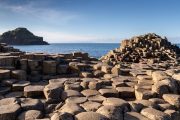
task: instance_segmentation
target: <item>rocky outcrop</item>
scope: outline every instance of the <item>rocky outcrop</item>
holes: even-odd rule
[[[43,42],[43,37],[40,37],[36,36],[25,28],[17,28],[14,30],[3,33],[0,37],[0,43],[5,43],[11,45],[48,45],[48,43],[44,41]]]
[[[147,59],[153,61],[160,61],[164,60],[164,61],[172,59],[176,59],[179,55],[180,57],[180,48],[179,48],[175,45],[174,45],[169,42],[168,42],[167,38],[163,38],[153,33],[149,33],[149,34],[142,35],[133,37],[130,39],[123,40],[121,43],[120,48],[114,49],[116,50],[111,50],[108,54],[102,57],[101,58],[100,60],[113,63],[113,62],[117,63],[118,62],[138,62]]]

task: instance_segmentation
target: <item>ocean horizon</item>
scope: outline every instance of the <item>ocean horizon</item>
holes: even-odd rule
[[[109,51],[120,47],[120,44],[118,43],[50,43],[50,45],[13,45],[14,48],[17,48],[21,50],[21,51],[28,52],[34,52],[55,53],[53,54],[60,53],[66,53],[79,52],[87,52],[92,57],[99,58],[109,52]],[[180,48],[180,44],[175,44],[178,45]]]

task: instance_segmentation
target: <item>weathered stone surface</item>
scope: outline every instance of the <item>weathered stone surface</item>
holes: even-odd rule
[[[91,89],[94,90],[92,89],[96,90],[99,90],[100,89],[102,85],[101,82],[96,81],[92,81],[91,83],[90,81],[88,86],[90,90]]]
[[[107,98],[103,101],[102,105],[103,103],[104,106],[109,105],[117,107],[122,108],[123,111],[128,111],[129,109],[129,103],[128,103],[122,99],[118,98]]]
[[[105,73],[104,72],[100,70],[97,70],[93,72],[94,77],[100,78],[98,77],[103,77]]]
[[[17,103],[17,99],[13,97],[14,98],[4,98],[0,100],[0,106],[6,105],[13,104]]]
[[[87,98],[85,97],[70,97],[68,98],[67,98],[65,102],[68,103],[82,104],[83,103],[87,101]]]
[[[130,87],[117,87],[116,90],[118,91],[120,99],[121,98],[134,98],[135,97],[135,93],[134,88]]]
[[[169,115],[158,110],[151,108],[146,108],[142,110],[141,113],[143,115],[148,118],[152,120],[170,120],[170,119]]]
[[[92,111],[94,112],[101,106],[103,105],[97,102],[94,102],[88,101],[82,104],[79,105],[82,106],[87,112]]]
[[[26,71],[22,70],[13,70],[11,73],[11,75],[13,79],[22,80],[27,80],[27,78]]]
[[[118,92],[114,89],[100,89],[99,92],[100,92],[102,96],[107,97],[119,97],[119,96]]]
[[[64,100],[65,100],[70,97],[82,97],[83,96],[79,91],[73,90],[66,90],[62,92],[61,99]]]
[[[85,78],[89,78],[93,77],[93,74],[90,72],[80,72],[80,77]]]
[[[87,89],[80,92],[85,96],[88,97],[96,95],[97,95],[101,94],[96,90]]]
[[[65,113],[55,113],[53,116],[52,114],[51,120],[74,120],[74,118],[72,114],[64,112]]]
[[[23,91],[25,89],[23,88],[27,86],[31,84],[30,83],[29,81],[20,81],[18,82],[13,84],[12,86],[12,90],[15,91]]]
[[[0,69],[0,80],[9,79],[10,77],[10,70],[6,70]]]
[[[104,106],[103,106],[99,108],[96,112],[101,114],[105,116],[111,120],[123,120],[123,113],[121,108],[119,107],[108,105]]]
[[[43,118],[43,115],[41,111],[35,110],[27,110],[29,111],[25,111],[18,116],[17,120],[34,120],[38,119]]]
[[[78,105],[74,103],[67,103],[63,105],[58,111],[60,112],[64,112],[69,113],[75,115],[77,114],[85,111],[83,108]]]
[[[101,72],[102,71],[105,73],[111,73],[112,66],[107,65],[103,65],[101,68]]]
[[[42,111],[44,108],[44,106],[42,102],[38,99],[25,98],[21,98],[20,100],[20,104],[23,110],[38,110]]]
[[[92,96],[88,97],[89,102],[90,101],[102,103],[106,98],[104,96],[98,95],[94,95],[96,96]]]
[[[14,97],[18,98],[23,97],[23,92],[19,91],[15,92],[11,92],[5,95],[6,98],[10,98]]]
[[[79,113],[79,114],[75,116],[75,120],[110,120],[108,118],[103,115],[100,114],[95,112],[81,112],[83,113]]]
[[[171,120],[179,120],[180,119],[180,115],[179,111],[171,110],[166,110],[163,112],[169,115]]]
[[[17,115],[21,112],[21,107],[17,104],[10,104],[6,105],[1,105],[0,108],[0,119],[3,120],[16,120]]]
[[[43,92],[44,90],[44,94],[47,100],[52,100],[59,101],[61,98],[62,88],[57,84],[49,84],[45,86]]]
[[[37,97],[43,97],[44,96],[43,92],[44,86],[40,85],[31,85],[24,87],[24,96],[27,97],[32,97],[30,98]]]
[[[155,97],[154,93],[150,90],[142,89],[136,89],[135,92],[135,96],[137,100],[148,99]]]
[[[56,74],[56,65],[57,65],[56,61],[43,61],[43,73],[46,74]]]
[[[174,94],[165,94],[162,96],[165,101],[172,105],[177,106],[175,107],[180,108],[180,95]]]
[[[154,82],[157,82],[167,78],[169,78],[169,77],[165,72],[161,71],[156,71],[152,73],[152,77]]]
[[[124,119],[125,120],[149,120],[149,119],[140,114],[136,112],[127,112],[126,114],[125,112]]]
[[[68,69],[70,67],[66,64],[62,64],[61,66],[61,64],[57,66],[57,73],[60,74],[67,74],[68,73]]]

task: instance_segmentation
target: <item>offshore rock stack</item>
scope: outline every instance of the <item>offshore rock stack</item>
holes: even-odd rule
[[[162,51],[161,56],[148,56],[140,57],[138,61],[134,61],[130,56],[135,53],[141,48],[138,43],[136,47],[132,49],[129,41],[122,44],[121,47],[125,53],[129,50],[131,54],[127,55],[128,59],[124,56],[124,60],[121,59],[124,53],[116,52],[110,56],[105,58],[100,61],[94,58],[88,56],[88,54],[79,52],[67,54],[56,54],[34,53],[15,52],[11,51],[5,53],[1,50],[0,59],[0,120],[180,120],[180,71],[179,48],[173,46],[165,39],[163,39],[161,45],[164,41],[165,44],[160,47],[165,46],[164,51],[160,49],[152,50],[156,55],[155,51],[159,52]],[[155,38],[161,38],[154,34],[147,34]],[[156,60],[156,62],[149,61],[148,59]],[[141,47],[143,48],[150,49],[147,47]],[[166,56],[163,60],[162,56]],[[169,49],[171,53],[167,52]],[[130,58],[133,60],[129,62]]]
[[[138,62],[142,60],[148,59],[152,61],[163,61],[167,60],[176,59],[179,55],[180,57],[180,48],[179,48],[175,45],[173,45],[169,42],[168,42],[167,38],[162,38],[159,36],[153,33],[143,35],[134,37],[130,39],[124,40],[122,42],[120,46],[120,48],[118,48],[109,52],[109,53],[100,59],[109,62],[131,62]]]

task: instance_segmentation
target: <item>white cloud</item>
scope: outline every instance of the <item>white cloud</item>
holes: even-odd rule
[[[35,31],[34,34],[38,35],[43,36],[45,41],[47,41],[51,43],[67,43],[71,42],[71,43],[75,42],[73,43],[80,42],[101,42],[106,39],[102,38],[104,37],[89,35],[73,34],[69,33],[59,32],[43,31]]]

